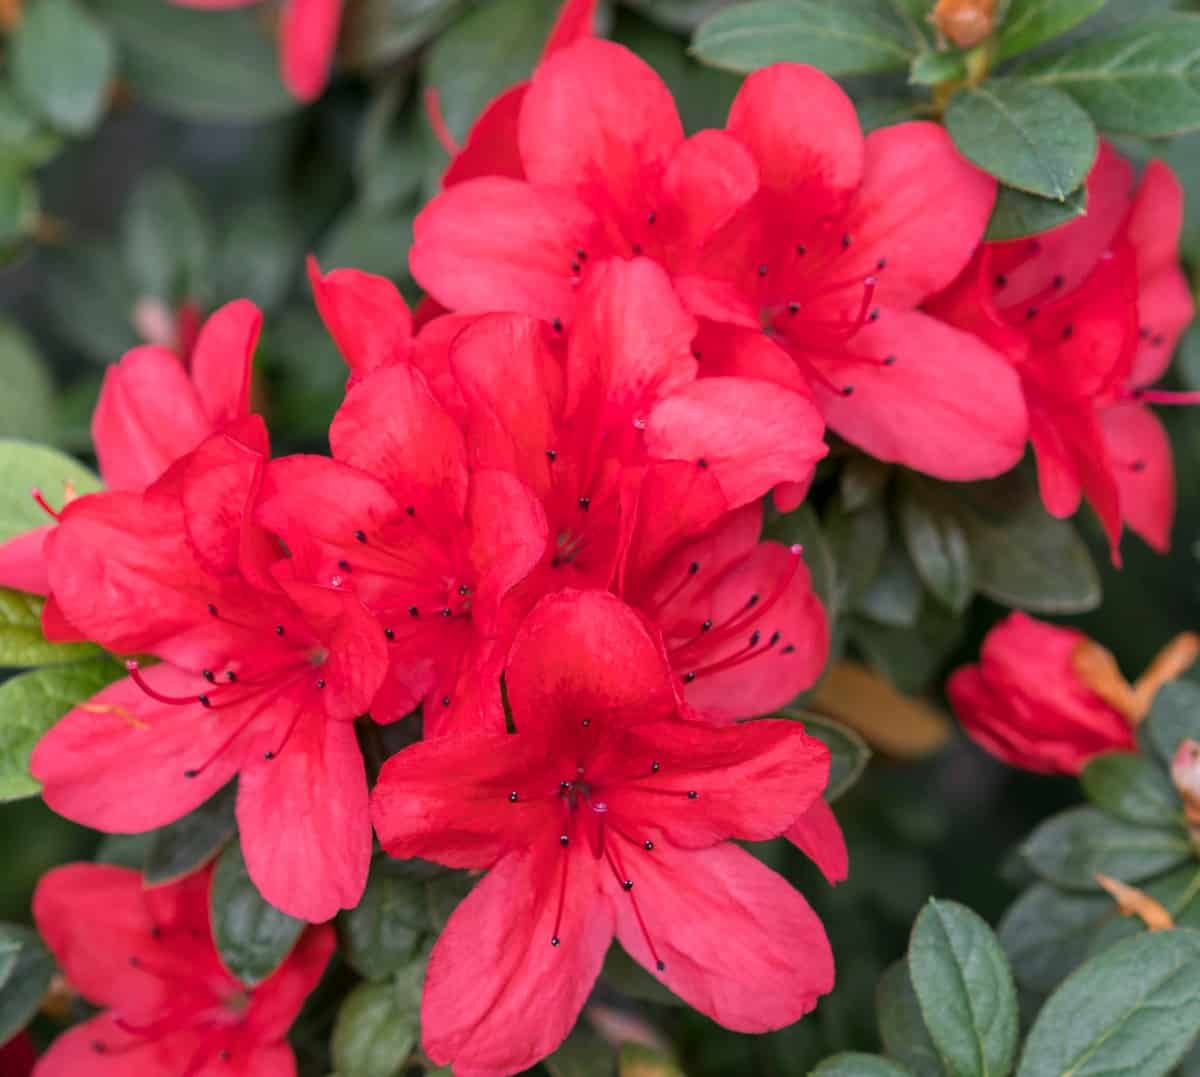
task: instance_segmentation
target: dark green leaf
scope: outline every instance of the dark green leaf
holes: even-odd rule
[[[886,491],[894,469],[888,464],[864,455],[855,455],[850,458],[842,469],[838,479],[838,491],[842,507],[849,512],[858,511],[881,499]]]
[[[967,72],[965,54],[957,49],[949,49],[943,52],[933,51],[922,52],[912,63],[909,73],[909,82],[914,85],[929,86],[948,81],[965,79]]]
[[[700,25],[692,41],[692,52],[705,63],[744,74],[778,61],[811,64],[834,76],[904,69],[921,47],[910,28],[887,0],[845,0],[833,6],[824,0],[755,0],[720,11]]]
[[[910,1071],[885,1057],[855,1052],[846,1052],[823,1060],[812,1072],[811,1077],[910,1077]]]
[[[961,638],[964,626],[963,619],[927,594],[923,600],[917,621],[910,627],[891,627],[859,617],[850,618],[848,629],[854,644],[873,665],[903,693],[914,694],[924,691],[940,671],[946,659]]]
[[[61,136],[43,125],[39,117],[6,86],[0,86],[0,161],[6,167],[12,167],[19,172],[21,168],[35,167],[47,162],[62,148],[63,140]]]
[[[1038,613],[1057,614],[1085,612],[1098,606],[1101,596],[1099,577],[1087,549],[1069,522],[1048,516],[1041,504],[1034,479],[1022,468],[999,479],[962,485],[955,490],[961,495],[977,588],[996,602]]]
[[[1178,680],[1165,685],[1156,693],[1150,713],[1138,728],[1137,738],[1144,751],[1156,757],[1165,770],[1169,770],[1179,744],[1186,739],[1200,739],[1200,686],[1185,680]]]
[[[618,1055],[617,1077],[685,1077],[684,1072],[672,1057],[659,1050],[640,1043],[632,1042],[621,1043]],[[579,1077],[607,1077],[612,1068],[604,1069],[597,1065],[585,1072],[580,1070]],[[597,1054],[596,1061],[600,1063],[602,1056]],[[555,1077],[564,1077],[556,1072]]]
[[[812,576],[813,588],[827,610],[833,611],[833,602],[837,586],[837,568],[832,551],[821,528],[820,522],[810,504],[804,503],[794,510],[771,521],[765,529],[764,538],[780,542],[788,546],[799,544],[803,549],[804,560]]]
[[[891,542],[887,548],[877,573],[860,596],[855,606],[856,612],[878,623],[892,627],[909,628],[914,626],[921,612],[923,597],[922,583],[905,549],[897,542]]]
[[[274,308],[285,299],[301,268],[303,249],[302,240],[291,214],[279,204],[264,201],[236,205],[224,222],[223,235],[217,253],[217,296],[223,301],[241,297],[248,298],[264,309]]]
[[[1007,59],[1059,35],[1104,7],[1107,0],[1011,0],[997,39],[997,59]]]
[[[949,1068],[960,1077],[1001,1077],[1010,1070],[1016,1052],[1018,1033],[1017,996],[1005,955],[989,926],[976,913],[954,902],[930,900],[916,921],[908,951],[909,973],[929,1032]]]
[[[4,948],[8,972],[0,984],[0,1043],[8,1041],[31,1021],[49,987],[55,971],[55,962],[35,931],[28,927],[12,924],[2,924],[0,928],[0,943]]]
[[[386,982],[362,984],[347,997],[340,1008],[334,1028],[331,1049],[339,1077],[393,1077],[403,1069],[418,1040],[421,990],[427,957],[412,961]]]
[[[1064,892],[1046,883],[1036,883],[1022,894],[1006,911],[998,927],[998,935],[1008,957],[1017,981],[1025,987],[1043,994],[1049,993],[1087,957],[1094,934],[1115,912],[1113,901],[1107,895]]]
[[[198,299],[206,293],[213,241],[209,221],[195,191],[176,175],[160,172],[149,176],[140,183],[130,198],[122,220],[124,256],[131,280],[139,295],[157,297],[172,306],[186,299]]]
[[[43,360],[33,342],[18,326],[5,320],[0,322],[0,383],[5,387],[0,399],[0,427],[8,436],[37,441],[47,439],[53,430],[53,385]]]
[[[927,1028],[911,980],[907,960],[901,960],[889,967],[880,979],[877,991],[877,1006],[880,1036],[887,1054],[900,1062],[917,1077],[947,1077],[947,1073]]]
[[[580,1020],[559,1048],[542,1062],[551,1077],[612,1077],[616,1068],[616,1054],[614,1048],[597,1034],[586,1021]]]
[[[915,99],[871,96],[855,99],[860,125],[865,133],[890,125],[920,118],[928,114],[924,103]]]
[[[1111,814],[1129,822],[1155,826],[1169,826],[1181,821],[1182,807],[1179,796],[1167,775],[1145,756],[1128,752],[1114,752],[1095,757],[1086,765],[1080,777],[1083,789],[1091,801]]]
[[[156,107],[191,120],[249,122],[277,116],[296,107],[279,78],[275,44],[257,9],[212,11],[191,9],[154,0],[93,0],[95,7],[117,39],[121,51],[123,75],[135,93]]]
[[[1032,82],[1068,91],[1090,114],[1101,130],[1137,134],[1150,137],[1165,136],[1200,128],[1200,14],[1168,13],[1131,22],[1106,33],[1095,35],[1056,55],[1033,60],[1022,69],[1021,75]]]
[[[832,609],[837,610],[851,607],[863,593],[877,574],[888,546],[889,528],[887,512],[881,504],[873,504],[855,512],[847,512],[836,504],[831,504],[827,511],[823,530],[837,566],[838,591]]]
[[[793,709],[783,712],[781,716],[802,721],[807,732],[823,742],[831,753],[830,773],[824,797],[832,803],[850,789],[858,780],[870,759],[871,751],[859,734],[838,722],[802,709]]]
[[[90,360],[106,365],[119,359],[126,350],[140,343],[134,332],[132,320],[136,297],[128,281],[123,261],[115,248],[105,243],[74,244],[53,254],[50,262],[47,292],[47,305],[51,312],[72,311],[71,318],[55,317],[54,329]]]
[[[1027,83],[1014,79],[990,79],[980,85],[961,89],[951,99],[944,116],[945,125],[963,155],[1007,185],[1033,194],[1062,201],[1082,184],[1096,155],[1097,135],[1089,116],[1070,96],[1052,87]]]
[[[1029,1035],[1016,1077],[1025,1077],[1162,1077],[1180,1061],[1200,1030],[1200,932],[1176,930],[1136,936],[1119,944],[1088,962],[1062,984],[1042,1009]]]
[[[320,248],[319,259],[323,271],[347,266],[399,280],[408,277],[408,253],[412,243],[413,213],[394,210],[373,210],[365,206],[352,206],[339,216]]]
[[[85,134],[98,124],[106,102],[108,85],[114,74],[115,49],[108,30],[94,19],[89,11],[72,0],[37,0],[26,8],[12,41],[10,58],[13,81],[18,94],[37,109],[54,126],[72,134]]]
[[[969,545],[965,529],[952,500],[941,495],[931,487],[911,480],[902,485],[898,508],[900,529],[915,568],[925,585],[937,598],[952,610],[960,613],[965,609],[973,594],[973,576]]]
[[[154,832],[147,853],[144,868],[145,881],[152,884],[166,882],[188,874],[209,861],[236,832],[235,807],[237,783],[230,782],[202,805],[168,826]]]
[[[344,44],[349,61],[357,67],[376,67],[410,53],[444,28],[466,5],[466,0],[365,0],[353,8],[345,29]]]
[[[0,440],[0,528],[0,542],[28,530],[52,522],[31,497],[31,490],[37,487],[52,506],[59,508],[70,493],[82,494],[97,491],[101,484],[94,474],[71,458],[51,448],[16,440]]]
[[[305,926],[304,921],[290,917],[271,906],[262,898],[248,875],[239,842],[229,844],[218,860],[211,889],[210,902],[214,940],[223,963],[234,976],[250,987],[267,978],[283,961],[294,946]]]
[[[671,1006],[684,1006],[684,1002],[661,982],[631,958],[619,944],[614,943],[609,949],[601,973],[604,980],[617,990],[630,997]]]
[[[1002,241],[1022,238],[1049,230],[1085,214],[1086,210],[1086,187],[1082,186],[1061,201],[1039,197],[1000,184],[985,238],[990,241]]]
[[[1190,857],[1191,849],[1184,830],[1139,826],[1119,820],[1091,807],[1081,807],[1066,811],[1041,824],[1021,847],[1025,857],[1041,877],[1066,888],[1087,890],[1095,888],[1094,875],[1101,873],[1128,883],[1135,883],[1171,869]]]
[[[414,136],[413,124],[426,122],[421,110],[415,107],[405,108],[409,98],[408,80],[396,79],[389,82],[371,101],[364,115],[355,153],[355,174],[363,204],[374,210],[386,210],[400,205],[418,193],[426,165],[421,141]]]
[[[24,165],[17,162],[6,162],[0,165],[0,246],[6,248],[33,234],[38,222],[41,202],[37,186]],[[4,249],[0,256],[7,258],[10,252]]]
[[[73,707],[122,676],[122,668],[110,658],[102,657],[67,664],[47,666],[12,678],[0,685],[0,803],[36,795],[41,788],[29,773],[29,759],[35,745],[42,735]]]
[[[432,931],[427,895],[427,881],[399,868],[390,860],[381,857],[374,860],[364,895],[355,908],[341,914],[339,921],[345,958],[359,973],[369,980],[382,980],[410,964],[422,939]]]
[[[96,656],[100,653],[97,647],[88,643],[53,643],[46,641],[41,630],[40,615],[44,600],[40,597],[22,592],[0,589],[0,667],[19,668],[62,664]]]

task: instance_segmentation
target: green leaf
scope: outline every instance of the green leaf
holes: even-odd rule
[[[880,1056],[856,1052],[845,1052],[823,1060],[811,1073],[811,1077],[911,1077],[910,1072],[895,1062]]]
[[[0,319],[0,381],[6,389],[0,399],[0,427],[8,436],[32,440],[48,439],[53,429],[53,384],[41,355],[28,335],[12,322]]]
[[[978,591],[1002,604],[1044,614],[1082,613],[1097,607],[1101,598],[1100,579],[1086,547],[1070,523],[1049,516],[1042,507],[1034,478],[1023,468],[998,479],[956,486],[962,505]]]
[[[514,84],[528,78],[538,60],[546,35],[550,29],[553,7],[535,0],[493,0],[471,10],[437,38],[428,53],[422,71],[422,87],[438,91],[443,118],[452,134],[458,140],[464,139],[475,118],[493,98]]]
[[[148,884],[163,883],[187,875],[214,857],[236,832],[235,807],[237,783],[230,782],[199,807],[166,827],[153,832],[146,856],[143,873]]]
[[[846,512],[838,503],[831,503],[827,509],[823,530],[837,568],[837,592],[832,606],[833,612],[853,606],[865,591],[879,570],[888,546],[889,525],[887,512],[881,504],[875,503],[855,512]]]
[[[123,675],[121,667],[108,656],[68,664],[49,666],[13,677],[0,685],[0,803],[37,795],[41,788],[29,773],[29,758],[37,741],[68,711]]]
[[[412,130],[414,122],[426,122],[420,109],[406,106],[409,96],[409,80],[396,78],[389,82],[371,100],[364,114],[355,152],[354,168],[362,202],[371,209],[388,209],[402,204],[417,194],[426,168],[425,154],[421,152],[422,144]]]
[[[880,1037],[887,1053],[905,1066],[917,1077],[946,1077],[947,1072],[927,1028],[910,976],[908,961],[901,960],[889,967],[880,978],[876,996]]]
[[[0,589],[0,668],[21,668],[62,664],[96,656],[102,652],[95,645],[88,643],[51,643],[44,638],[41,627],[40,617],[44,599],[23,592]]]
[[[1172,135],[1200,127],[1200,14],[1167,13],[1137,20],[1106,33],[1094,35],[1059,54],[1031,61],[1019,72],[1027,81],[1067,91],[1089,112],[1100,130],[1154,137]]]
[[[173,305],[183,300],[200,298],[206,294],[213,243],[210,224],[195,191],[175,174],[160,172],[149,176],[138,185],[127,204],[122,221],[124,256],[131,280],[139,295],[153,296]]]
[[[33,1019],[43,998],[48,990],[55,971],[55,961],[33,928],[14,924],[2,924],[0,928],[0,943],[4,950],[7,973],[0,984],[0,1043],[8,1041]]]
[[[838,493],[842,507],[849,512],[858,511],[881,499],[885,493],[894,471],[891,465],[863,455],[855,455],[850,458],[840,472],[838,479]]]
[[[0,516],[0,542],[26,531],[52,522],[31,497],[31,490],[37,487],[52,506],[59,509],[68,493],[84,494],[100,489],[99,479],[89,470],[66,455],[48,447],[17,440],[0,440]]]
[[[1079,807],[1063,812],[1041,824],[1022,846],[1022,852],[1035,871],[1046,880],[1069,889],[1095,889],[1094,875],[1101,873],[1128,883],[1135,883],[1171,869],[1191,856],[1191,850],[1186,834],[1182,829],[1153,828],[1127,823],[1091,807]]]
[[[125,351],[141,342],[133,331],[132,319],[136,298],[127,278],[123,259],[112,245],[102,242],[85,242],[71,245],[51,254],[48,267],[47,300],[50,310],[71,310],[71,318],[55,320],[54,329],[90,360],[105,365],[117,361]]]
[[[949,654],[957,645],[963,633],[964,621],[929,594],[923,598],[918,618],[912,626],[892,627],[858,617],[849,619],[848,629],[850,637],[866,659],[890,680],[898,690],[911,695],[924,691],[941,670]]]
[[[1016,1077],[1163,1077],[1180,1061],[1200,1030],[1200,933],[1183,929],[1140,935],[1120,943],[1087,963],[1064,982],[1041,1010],[1028,1038]]]
[[[837,566],[831,549],[812,506],[806,502],[796,509],[769,522],[764,531],[764,538],[780,542],[788,546],[798,544],[802,546],[804,561],[811,574],[814,590],[827,610],[833,611],[833,603],[837,587]]]
[[[552,1077],[612,1077],[615,1069],[616,1055],[614,1048],[597,1034],[586,1021],[580,1019],[564,1041],[553,1053],[543,1060],[543,1065]]]
[[[6,167],[21,168],[34,167],[47,163],[62,148],[63,140],[61,136],[44,125],[40,119],[9,87],[0,85],[0,159]]]
[[[924,52],[917,56],[910,67],[908,82],[913,85],[929,86],[948,81],[965,79],[967,72],[965,54],[958,49],[949,49],[943,52],[931,51]]]
[[[1022,986],[1047,995],[1088,956],[1090,945],[1098,928],[1115,914],[1114,902],[1105,894],[1085,894],[1064,892],[1047,883],[1036,883],[1025,891],[1006,911],[998,926],[997,934],[1010,962],[1016,979]]]
[[[1140,885],[1139,889],[1165,907],[1176,928],[1200,928],[1200,872],[1195,861],[1191,861],[1174,870]],[[1115,903],[1109,899],[1109,916],[1099,924],[1091,939],[1087,957],[1095,956],[1124,939],[1148,930],[1145,922],[1137,915],[1118,915]]]
[[[277,47],[258,10],[195,10],[154,0],[93,0],[93,5],[117,39],[122,59],[122,74],[135,94],[169,113],[197,121],[251,122],[277,116],[297,107],[278,77]]]
[[[830,771],[824,798],[833,803],[857,782],[871,757],[870,748],[857,732],[832,719],[801,709],[789,709],[780,716],[803,722],[806,732],[824,743],[831,753]]]
[[[358,6],[352,19],[347,20],[342,44],[351,65],[358,67],[376,67],[409,54],[441,31],[464,7],[467,0],[364,0]]]
[[[977,914],[957,903],[931,899],[916,920],[908,952],[909,971],[926,1025],[946,1064],[959,1077],[1004,1077],[1015,1059],[1018,1036],[1018,1016],[1016,991],[1004,952],[990,927]]]
[[[364,983],[347,996],[338,1013],[334,1028],[331,1047],[333,1060],[340,1077],[393,1077],[403,1069],[418,1040],[421,992],[428,955],[410,962],[391,979],[381,983]]]
[[[719,11],[700,25],[692,41],[692,51],[702,62],[744,74],[776,62],[808,63],[832,75],[849,75],[904,69],[922,47],[888,0],[843,0],[835,5],[823,0],[755,0]]]
[[[618,1077],[685,1077],[684,1072],[674,1059],[660,1050],[635,1042],[626,1042],[621,1044],[618,1055]],[[588,1072],[594,1077],[607,1077],[611,1072],[611,1062],[607,1069],[595,1066]],[[598,1063],[603,1057],[597,1050],[596,1057]],[[581,1071],[580,1077],[586,1077]],[[607,1048],[610,1055],[612,1048]],[[556,1073],[554,1077],[562,1077]]]
[[[974,590],[972,565],[967,534],[953,502],[926,484],[910,479],[902,483],[897,512],[901,531],[910,557],[923,583],[942,603],[957,613],[961,613],[970,601]]]
[[[1156,693],[1150,713],[1137,729],[1137,739],[1143,750],[1157,758],[1164,769],[1169,770],[1179,744],[1186,739],[1200,739],[1200,686],[1184,680],[1178,680],[1165,685]]]
[[[603,979],[617,990],[630,997],[660,1004],[675,1006],[685,1006],[683,1000],[631,958],[619,944],[614,943],[609,949],[601,971]]]
[[[1095,757],[1089,761],[1080,776],[1082,786],[1090,801],[1111,814],[1129,822],[1153,826],[1169,826],[1181,821],[1182,807],[1179,796],[1166,773],[1145,756],[1128,752],[1112,752]]]
[[[36,108],[54,126],[77,136],[90,131],[99,123],[107,98],[107,90],[115,69],[115,48],[107,28],[96,21],[88,10],[72,0],[37,0],[27,6],[11,44],[11,71],[17,93]]]
[[[1023,238],[1046,231],[1084,215],[1086,211],[1086,186],[1082,185],[1062,201],[1039,197],[1000,184],[985,236],[986,240],[995,242]]]
[[[339,922],[344,955],[349,963],[366,979],[376,981],[386,978],[410,963],[422,940],[432,929],[428,905],[426,880],[382,857],[377,857],[373,863],[365,891],[358,905],[340,915]]]
[[[1007,59],[1061,34],[1104,7],[1107,0],[1012,0],[997,37],[997,60]]]
[[[217,862],[210,895],[210,906],[214,939],[223,964],[237,978],[251,987],[264,980],[285,960],[306,925],[303,921],[286,915],[267,903],[256,889],[247,872],[240,844],[235,842],[226,848]]]
[[[876,574],[860,596],[854,607],[856,612],[878,623],[892,627],[909,628],[914,626],[921,612],[923,597],[922,583],[904,547],[897,542],[890,542]]]
[[[36,228],[40,212],[40,196],[36,184],[24,166],[15,162],[0,163],[0,244],[6,248],[31,235]],[[10,252],[0,251],[0,255],[7,258]]]
[[[951,99],[944,115],[946,128],[965,157],[1007,185],[1037,195],[1062,201],[1082,184],[1096,155],[1097,134],[1089,116],[1070,96],[1052,87],[999,78],[959,90]]]
[[[338,217],[319,249],[319,260],[323,271],[348,266],[397,280],[408,278],[408,253],[412,243],[413,214],[404,210],[375,210],[363,205],[352,205]]]
[[[221,240],[216,253],[216,273],[218,298],[223,301],[241,297],[248,298],[264,309],[274,308],[286,299],[302,265],[303,243],[292,215],[282,206],[270,200],[234,205],[224,220]]]

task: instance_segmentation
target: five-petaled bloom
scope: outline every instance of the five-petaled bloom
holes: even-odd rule
[[[631,956],[696,1008],[730,1028],[754,1033],[785,1026],[808,1012],[833,985],[833,957],[818,917],[789,883],[726,839],[762,840],[782,833],[821,796],[830,766],[827,748],[790,720],[763,720],[720,729],[680,719],[667,663],[635,614],[610,594],[565,590],[543,599],[522,625],[506,666],[506,686],[516,732],[436,738],[413,746],[387,760],[373,795],[373,819],[385,849],[396,857],[423,857],[456,867],[489,870],[452,916],[431,955],[422,1005],[422,1033],[429,1057],[465,1076],[517,1073],[553,1051],[569,1031],[590,993],[614,934]]]
[[[209,915],[210,867],[175,882],[148,888],[138,872],[117,866],[77,863],[55,868],[40,880],[32,905],[37,925],[72,988],[102,1011],[58,1037],[36,1065],[35,1077],[203,1077],[220,1074],[230,1077],[294,1077],[297,1062],[285,1036],[303,1003],[320,978],[336,944],[329,926],[308,927],[278,969],[253,986],[236,979],[222,964],[213,941]]]

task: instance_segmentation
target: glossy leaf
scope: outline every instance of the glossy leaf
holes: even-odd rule
[[[153,833],[147,853],[143,871],[146,881],[151,884],[166,882],[191,873],[214,857],[236,832],[235,808],[236,784],[231,782],[198,808],[168,826]]]
[[[909,1077],[910,1071],[897,1063],[884,1057],[856,1052],[845,1052],[823,1060],[812,1072],[811,1077]]]
[[[1061,201],[1029,194],[1001,184],[998,189],[997,196],[985,235],[987,241],[1002,241],[1028,237],[1061,225],[1086,213],[1086,188],[1082,185]]]
[[[1106,895],[1065,892],[1047,883],[1039,882],[1027,889],[1006,911],[997,928],[997,934],[1010,962],[1016,980],[1024,987],[1047,995],[1088,956],[1090,946],[1097,930],[1116,915],[1112,900]]]
[[[0,1043],[5,1042],[26,1026],[34,1017],[55,973],[55,961],[33,928],[14,924],[0,924],[0,941],[6,973],[0,981]]]
[[[901,960],[889,967],[879,981],[877,992],[877,1006],[880,1037],[888,1055],[904,1065],[916,1077],[947,1077],[948,1073],[927,1028],[910,976],[908,961]]]
[[[878,623],[894,627],[911,628],[916,622],[921,610],[923,595],[922,582],[905,548],[894,540],[889,545],[880,563],[878,571],[854,604],[856,612]]]
[[[427,900],[427,881],[407,868],[381,857],[375,860],[362,898],[355,908],[340,915],[339,924],[346,959],[365,978],[378,982],[410,964],[422,939],[432,931]]]
[[[44,360],[28,335],[12,322],[0,319],[0,381],[6,389],[0,397],[0,427],[8,436],[34,440],[48,440],[54,428],[54,387]]]
[[[806,732],[824,743],[831,753],[829,777],[824,797],[832,804],[857,782],[870,759],[871,750],[861,736],[849,727],[822,715],[818,715],[801,709],[785,711],[782,716],[798,720],[804,723]]]
[[[777,517],[768,524],[764,530],[763,538],[779,542],[789,546],[797,544],[802,546],[805,563],[811,573],[814,590],[827,610],[832,611],[832,603],[838,586],[837,567],[833,552],[811,505],[804,503],[791,512]]]
[[[101,653],[96,646],[88,643],[50,643],[43,636],[40,618],[43,601],[40,597],[22,592],[0,589],[0,668],[19,668],[55,665],[97,656]]]
[[[958,903],[930,900],[916,921],[908,951],[909,971],[926,1026],[944,1061],[959,1077],[1000,1077],[1010,1070],[1017,1048],[1018,1020],[1016,992],[1005,955],[991,929],[978,915]]]
[[[53,522],[31,497],[31,489],[38,488],[50,504],[57,510],[70,495],[94,492],[100,488],[100,481],[90,470],[64,454],[48,447],[17,440],[0,440],[0,473],[5,479],[0,485],[0,542],[33,528]]]
[[[670,1006],[684,1006],[683,1000],[633,960],[619,944],[614,943],[608,951],[601,972],[602,978],[611,986],[623,994],[633,998]]]
[[[280,912],[263,899],[249,878],[239,843],[233,843],[227,847],[218,860],[212,883],[210,902],[214,940],[223,963],[234,976],[251,986],[264,980],[280,965],[294,946],[305,926],[304,922]]]
[[[348,995],[340,1008],[333,1031],[331,1051],[339,1077],[392,1077],[401,1072],[418,1039],[421,989],[427,960],[426,955],[411,962],[385,982],[362,984]]]
[[[1137,739],[1143,750],[1157,759],[1162,767],[1168,771],[1180,742],[1188,738],[1200,740],[1200,686],[1186,680],[1178,680],[1164,685],[1155,696],[1150,713],[1138,728]]]
[[[910,557],[925,586],[942,602],[953,611],[961,613],[970,601],[974,590],[972,564],[966,531],[952,501],[940,495],[927,485],[909,481],[902,486],[898,509],[900,528]]]
[[[176,175],[160,171],[144,179],[135,190],[126,207],[122,223],[125,261],[138,294],[159,298],[172,306],[182,300],[199,298],[206,291],[213,243],[210,226],[196,192]]]
[[[1130,822],[1154,826],[1169,826],[1179,822],[1182,812],[1180,798],[1166,773],[1145,756],[1127,752],[1113,752],[1093,758],[1084,769],[1080,777],[1083,789],[1091,801],[1111,814]]]
[[[1011,0],[997,38],[997,59],[1007,59],[1059,35],[1103,8],[1108,0]]]

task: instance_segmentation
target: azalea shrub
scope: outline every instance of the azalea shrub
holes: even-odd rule
[[[0,214],[6,313],[0,319],[0,843],[0,1073],[7,1077],[288,1077],[511,1076],[1039,1077],[1200,1075],[1200,635],[1196,635],[1200,368],[1191,274],[1200,270],[1200,9],[1161,0],[477,0],[16,0],[1,6]]]

